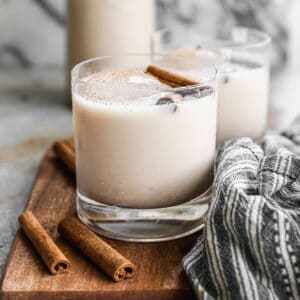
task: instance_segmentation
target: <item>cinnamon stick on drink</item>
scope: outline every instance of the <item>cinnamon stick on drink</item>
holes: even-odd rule
[[[58,229],[59,233],[70,242],[73,246],[77,248],[92,261],[104,271],[108,275],[115,281],[118,282],[123,280],[127,278],[133,277],[136,269],[134,265],[108,244],[98,236],[91,231],[85,226],[76,218],[67,218],[60,222]]]
[[[187,86],[191,85],[200,84],[199,83],[179,74],[174,73],[170,71],[159,67],[154,65],[149,65],[146,70],[146,73],[150,73],[151,75],[155,77],[159,80],[163,82],[167,82],[171,83],[174,87]]]
[[[27,236],[30,240],[35,249],[41,257],[51,273],[54,275],[65,273],[69,271],[70,267],[70,262],[54,242],[39,222],[31,211],[25,211],[19,218],[19,222],[23,230]]]
[[[162,83],[167,85],[173,88],[176,88],[181,86],[181,85],[175,82],[170,81],[165,79],[163,79],[147,71],[144,72],[144,73],[149,76],[151,76],[158,80]]]

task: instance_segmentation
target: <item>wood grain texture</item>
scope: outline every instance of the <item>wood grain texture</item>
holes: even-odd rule
[[[116,284],[76,250],[72,248],[60,238],[57,232],[57,225],[64,217],[75,215],[75,182],[68,170],[64,168],[56,159],[53,153],[50,149],[41,164],[27,207],[34,212],[41,223],[70,260],[72,267],[69,273],[56,276],[51,276],[49,272],[39,257],[35,252],[26,236],[19,230],[16,235],[2,280],[0,294],[0,299],[71,299],[173,299],[194,299],[195,297],[183,270],[181,260],[183,256],[191,247],[196,240],[197,235],[175,241],[149,244],[120,242],[106,238],[104,239],[137,266],[137,273],[135,277]]]

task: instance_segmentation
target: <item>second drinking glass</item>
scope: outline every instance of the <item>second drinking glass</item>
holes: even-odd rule
[[[216,63],[218,70],[218,74],[217,78],[218,86],[217,90],[218,94],[218,114],[217,139],[218,145],[229,139],[241,137],[250,137],[254,139],[261,137],[265,130],[267,123],[267,115],[269,91],[269,71],[271,39],[266,33],[251,29],[240,27],[236,27],[223,39],[210,39],[202,37],[194,31],[187,33],[181,41],[175,32],[168,30],[163,30],[156,32],[153,36],[152,46],[153,50],[165,53],[169,53],[169,56],[176,55],[180,55],[195,61],[202,59],[204,63]],[[194,72],[196,75],[197,71],[195,66]]]

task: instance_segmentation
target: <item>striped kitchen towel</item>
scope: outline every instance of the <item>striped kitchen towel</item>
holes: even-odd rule
[[[300,299],[300,117],[288,130],[279,135],[265,135],[261,147],[248,138],[228,141],[219,148],[216,160],[212,202],[208,212],[204,230],[193,248],[183,259],[185,270],[199,298],[203,289],[204,299]]]

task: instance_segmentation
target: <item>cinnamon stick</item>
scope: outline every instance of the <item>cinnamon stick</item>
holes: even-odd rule
[[[182,86],[186,86],[198,84],[198,82],[192,80],[181,75],[171,72],[168,70],[159,67],[154,65],[149,65],[146,70],[146,73],[149,73],[156,77],[158,80],[172,83],[177,85],[177,87]]]
[[[75,163],[75,155],[74,144],[73,139],[69,139],[67,140],[63,140],[55,142],[53,146],[53,149],[58,158],[66,165],[71,172],[75,174],[76,170]]]
[[[171,87],[174,88],[180,87],[181,85],[177,83],[169,81],[170,80],[163,79],[147,71],[144,72],[144,73],[149,76],[151,76],[158,80],[162,83]]]
[[[50,237],[31,211],[25,211],[19,218],[19,222],[23,230],[27,236],[30,240],[35,249],[41,257],[51,273],[54,275],[65,273],[69,271],[70,267],[70,262]]]
[[[59,233],[70,242],[73,246],[77,248],[92,261],[104,271],[108,275],[115,281],[118,282],[123,280],[127,278],[133,277],[136,269],[134,265],[108,244],[98,236],[91,231],[85,226],[76,218],[67,218],[60,222],[58,229]]]

